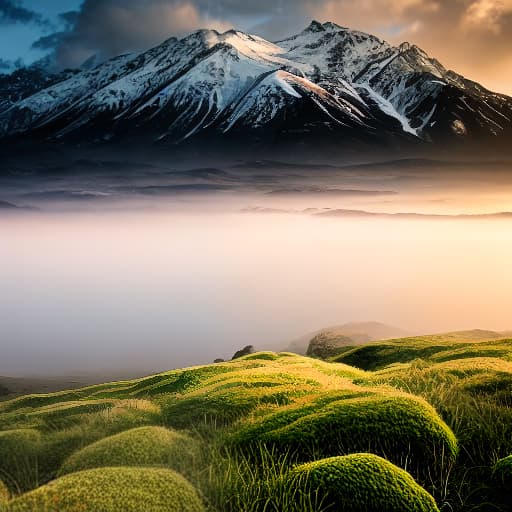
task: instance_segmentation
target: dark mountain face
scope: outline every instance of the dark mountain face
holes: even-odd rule
[[[79,72],[76,70],[69,70],[55,74],[49,73],[38,67],[19,68],[11,74],[0,74],[0,112],[7,110],[18,102],[35,94],[40,91],[65,80],[74,74]]]
[[[229,31],[223,34],[209,30],[198,31],[180,40],[173,38],[146,52],[136,55],[124,55],[74,74],[46,76],[42,71],[24,70],[0,78],[0,137],[90,143],[125,141],[178,145],[193,145],[199,143],[250,145],[265,141],[275,144],[318,145],[340,147],[422,145],[492,144],[510,140],[512,133],[512,98],[493,93],[445,68],[418,48],[407,43],[395,47],[373,36],[327,23],[314,22],[301,33],[276,44],[241,32]]]

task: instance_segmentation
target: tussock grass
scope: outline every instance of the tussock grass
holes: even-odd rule
[[[171,470],[150,468],[102,468],[71,474],[58,479],[51,483],[11,501],[6,508],[6,512],[121,512],[182,512],[204,512],[204,508],[200,499],[192,485],[181,476]]]
[[[462,338],[455,341],[438,339],[429,356],[425,354],[426,340],[409,339],[374,343],[376,352],[383,350],[387,367],[379,359],[375,366],[382,368],[365,376],[360,382],[366,385],[391,385],[396,388],[424,398],[433,406],[457,437],[459,445],[459,454],[456,465],[452,466],[446,479],[441,483],[428,487],[438,501],[446,510],[467,511],[475,510],[504,511],[511,510],[512,501],[498,488],[493,473],[493,467],[496,461],[512,453],[512,383],[511,340],[484,341],[467,343]],[[359,347],[352,350],[353,357],[359,352]]]
[[[403,511],[412,512],[439,512],[434,498],[418,485],[408,473],[385,460],[372,454],[363,453],[325,459],[312,462],[297,467],[290,473],[290,477],[300,477],[294,484],[301,490],[300,494],[315,495],[323,500],[324,510],[342,512],[364,512],[368,511],[391,512]]]
[[[154,412],[127,407],[125,403],[119,410],[108,408],[98,411],[55,418],[45,414],[39,415],[37,409],[22,418],[18,416],[14,417],[14,425],[30,426],[33,428],[20,428],[13,430],[0,431],[0,478],[5,481],[14,494],[33,489],[49,481],[55,477],[64,460],[80,449],[105,437],[136,427],[154,422],[156,417]]]
[[[208,512],[282,512],[286,511],[323,512],[322,500],[314,493],[305,493],[297,483],[298,478],[289,478],[289,473],[293,466],[293,461],[287,454],[279,453],[261,444],[253,446],[251,453],[243,453],[225,448],[221,436],[204,444],[202,456],[196,461],[196,466],[188,470],[192,475],[191,479],[200,491],[206,504]]]
[[[506,361],[512,361],[512,339],[490,340],[485,338],[475,341],[469,334],[467,338],[458,333],[452,337],[449,335],[406,338],[395,340],[389,340],[381,342],[373,342],[361,347],[355,347],[334,358],[334,361],[349,365],[369,371],[376,371],[381,370],[393,364],[402,363],[409,363],[417,359],[432,362],[454,361],[452,360],[482,357],[500,358]]]
[[[176,467],[187,453],[195,449],[194,442],[189,436],[160,427],[141,427],[136,429],[132,429],[103,439],[87,446],[71,455],[63,464],[59,472],[59,476],[83,470],[102,467],[131,466],[161,466]]]
[[[1,507],[6,503],[8,502],[10,498],[10,494],[9,490],[5,484],[0,479],[0,507]]]
[[[21,492],[35,487],[39,484],[38,461],[38,457],[41,447],[41,436],[36,430],[28,429],[19,429],[0,432],[0,478],[7,486],[12,493]]]
[[[301,461],[365,451],[381,455],[412,473],[422,481],[431,483],[443,479],[455,461],[458,451],[457,440],[451,431],[427,402],[415,397],[396,392],[392,393],[362,391],[358,393],[331,393],[308,403],[286,407],[240,428],[233,436],[235,444],[243,447],[257,442],[267,444],[282,452],[288,452]]]
[[[484,341],[487,334],[481,331],[444,337],[429,337],[388,340],[346,350],[338,360],[358,364],[359,368],[338,362],[325,362],[288,353],[279,354],[268,352],[248,355],[235,361],[166,372],[146,378],[45,395],[32,395],[0,403],[0,476],[14,496],[37,487],[36,492],[51,486],[38,487],[56,478],[60,466],[63,473],[98,466],[117,464],[143,471],[145,465],[156,465],[177,470],[195,486],[208,512],[321,512],[333,509],[325,494],[308,487],[306,472],[294,472],[295,464],[365,452],[381,457],[409,472],[437,501],[440,511],[453,512],[511,510],[494,468],[495,462],[512,454],[512,346],[509,340]],[[178,429],[177,435],[192,440],[192,444],[177,443],[173,455],[165,451],[172,443],[163,427]],[[54,480],[50,485],[65,481],[79,472]],[[20,435],[24,442],[1,442]],[[332,481],[342,478],[332,469]],[[137,439],[140,431],[151,435]]]
[[[306,397],[319,396],[328,390],[343,389],[357,389],[352,380],[363,376],[364,372],[342,365],[334,365],[291,354],[278,355],[273,353],[260,353],[250,355],[228,363],[223,363],[207,368],[220,371],[216,372],[208,371],[208,377],[178,393],[163,396],[158,400],[161,407],[163,420],[166,425],[177,428],[196,428],[201,424],[205,430],[229,427],[241,419],[249,417],[251,413],[266,412],[297,402]],[[200,375],[207,373],[202,370]]]
[[[509,490],[512,482],[512,454],[497,461],[493,468],[493,477],[499,487]]]

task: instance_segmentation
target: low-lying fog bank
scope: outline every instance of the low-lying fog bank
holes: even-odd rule
[[[379,320],[416,333],[479,327],[500,330],[510,328],[512,236],[512,175],[507,164],[487,163],[486,167],[406,162],[342,168],[331,166],[295,166],[272,162],[259,162],[223,168],[171,169],[125,168],[70,173],[52,171],[42,177],[11,173],[2,175],[0,203],[0,338],[2,342],[0,374],[99,372],[120,368],[139,373],[209,362],[218,357],[230,357],[234,350],[250,343],[259,348],[284,348],[290,340],[324,326],[352,321]]]

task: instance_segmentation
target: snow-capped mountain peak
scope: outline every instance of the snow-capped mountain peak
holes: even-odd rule
[[[512,99],[495,94],[445,68],[419,48],[407,42],[394,46],[375,36],[330,23],[313,22],[298,34],[275,43],[234,29],[223,33],[210,29],[199,30],[181,39],[171,37],[160,45],[145,52],[120,56],[55,80],[41,81],[41,90],[0,99],[0,137],[31,136],[36,138],[109,140],[134,136],[176,143],[196,137],[220,137],[228,141],[230,137],[273,138],[312,137],[374,140],[379,137],[423,141],[510,136],[512,128]],[[6,78],[0,85],[7,92],[13,89]]]

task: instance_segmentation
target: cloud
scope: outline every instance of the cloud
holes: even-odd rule
[[[33,24],[48,28],[50,27],[51,23],[40,14],[36,12],[23,7],[20,1],[12,0],[0,0],[0,25],[21,23],[19,24]]]
[[[12,62],[4,59],[0,58],[0,71],[3,71],[10,70],[12,66]]]
[[[209,27],[224,30],[232,27],[258,34],[272,40],[278,40],[300,31],[313,19],[336,22],[341,25],[372,33],[397,44],[407,40],[421,47],[448,67],[491,88],[512,93],[512,33],[507,27],[512,27],[512,0],[259,0],[255,2],[243,2],[239,0],[84,0],[79,12],[64,13],[60,20],[65,29],[45,36],[34,43],[34,48],[54,51],[55,59],[61,67],[77,66],[94,54],[109,57],[127,52],[144,50],[160,43],[171,36],[181,36],[199,28]],[[0,0],[0,6],[7,3]]]
[[[32,49],[43,50],[53,50],[59,46],[68,35],[68,32],[63,31],[61,32],[55,32],[46,36],[42,36],[31,45]]]
[[[58,15],[59,21],[64,25],[67,30],[71,30],[76,24],[79,18],[80,12],[78,11],[67,11],[69,12],[65,12]]]
[[[512,27],[512,0],[466,0],[448,1],[426,0],[332,0],[322,1],[305,0],[308,5],[311,16],[316,17],[322,21],[334,21],[343,25],[373,33],[396,44],[407,40],[421,47],[447,67],[456,71],[491,88],[512,94],[512,75],[510,71],[512,62],[512,32],[505,27]]]
[[[14,70],[19,69],[25,67],[25,63],[24,63],[23,59],[19,58],[14,60],[12,60],[0,58],[0,73],[9,73],[13,71]]]
[[[129,52],[147,49],[162,42],[173,35],[184,35],[198,28],[206,26],[223,30],[231,28],[231,24],[204,13],[195,5],[187,0],[85,0],[79,13],[73,14],[68,13],[67,18],[70,28],[66,31],[56,33],[34,42],[34,48],[48,48],[54,47],[56,60],[62,67],[77,66],[94,54],[99,54],[106,58]]]
[[[488,30],[496,34],[500,34],[503,29],[503,22],[507,19],[506,15],[512,13],[512,0],[474,0],[469,6],[466,11],[462,20],[463,27],[472,30]]]

